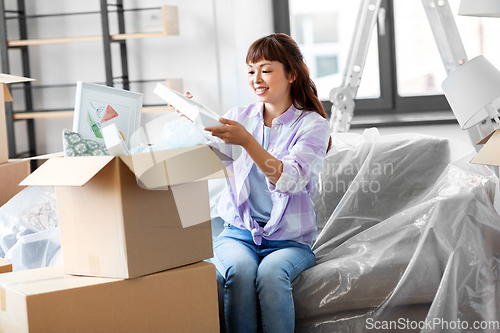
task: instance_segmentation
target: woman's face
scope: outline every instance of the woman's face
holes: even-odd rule
[[[294,80],[292,75],[286,75],[283,64],[277,61],[262,60],[256,63],[248,63],[248,81],[260,102],[272,104],[288,103],[291,99],[290,92],[291,84]]]

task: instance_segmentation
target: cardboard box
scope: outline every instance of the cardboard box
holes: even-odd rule
[[[22,190],[26,186],[19,186],[19,183],[24,179],[30,174],[30,165],[29,161],[14,160],[10,160],[4,164],[0,164],[0,206],[1,206],[11,199],[11,198]]]
[[[490,134],[478,143],[478,145],[484,145],[478,153],[474,157],[471,161],[471,163],[478,164],[490,165],[495,166],[500,166],[500,154],[498,153],[500,148],[500,130],[496,130]]]
[[[7,132],[6,124],[5,103],[7,98],[9,97],[0,91],[0,164],[6,163],[8,161],[8,157]],[[0,82],[0,90],[6,89],[6,85]]]
[[[7,130],[6,127],[5,102],[11,102],[12,98],[6,84],[11,83],[33,81],[33,79],[16,76],[0,73],[0,164],[6,163],[8,160]]]
[[[219,332],[217,292],[215,267],[211,263],[201,262],[195,264],[134,279],[127,280],[63,275],[63,266],[57,266],[10,273],[0,275],[0,331],[21,333],[32,332],[71,333],[82,332],[102,333],[151,332]]]
[[[121,278],[132,278],[204,260],[213,257],[208,188],[208,179],[224,177],[228,175],[227,169],[211,148],[204,145],[133,155],[88,157],[54,158],[48,160],[20,184],[26,185],[55,186],[61,237],[61,243],[65,272],[71,274]]]
[[[0,258],[0,274],[3,273],[13,272],[12,271],[12,264],[8,261],[2,258]]]

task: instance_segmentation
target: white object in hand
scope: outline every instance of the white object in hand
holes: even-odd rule
[[[219,121],[220,116],[216,113],[205,106],[199,103],[160,83],[158,83],[153,92],[182,113],[191,120],[202,128],[209,127],[224,126]]]

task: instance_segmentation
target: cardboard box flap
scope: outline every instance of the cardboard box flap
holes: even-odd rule
[[[0,83],[4,83],[6,84],[23,82],[34,81],[35,79],[17,76],[8,74],[0,73]]]
[[[20,185],[43,186],[83,186],[111,161],[116,157],[112,156],[86,156],[84,157],[58,158],[52,158],[47,161],[20,183]]]
[[[483,148],[478,152],[470,162],[470,163],[479,164],[500,166],[500,156],[499,152],[500,146],[500,130],[496,130],[478,143],[479,144],[484,144]]]
[[[220,159],[209,146],[203,145],[197,145],[197,146],[157,151],[131,155],[119,156],[122,160],[135,174],[140,186],[147,189],[158,189],[166,186],[187,183],[196,181],[227,177],[232,175]]]
[[[130,169],[133,172],[138,176],[140,176],[145,172],[156,164],[161,163],[166,160],[185,153],[202,148],[202,145],[195,146],[181,148],[140,153],[136,154],[119,156],[119,157]]]
[[[3,273],[13,272],[12,271],[12,264],[8,261],[2,258],[0,258],[0,274]]]
[[[54,266],[41,268],[34,270],[26,270],[20,271],[13,273],[6,273],[0,275],[0,286],[6,286],[21,283],[25,283],[32,282],[40,280],[58,278],[64,274],[64,266],[60,265],[61,266]]]
[[[56,157],[64,157],[64,152],[61,151],[61,152],[52,153],[41,155],[25,158],[22,159],[23,161],[28,160],[39,160],[48,159]]]
[[[6,74],[0,73],[0,84],[3,84],[2,92],[4,96],[4,101],[7,102],[13,101],[10,93],[6,85],[6,84],[23,82],[34,81],[34,79]]]
[[[25,295],[32,295],[48,293],[61,290],[70,289],[117,281],[117,279],[94,277],[78,277],[64,274],[64,266],[61,265],[41,268],[27,271],[16,272],[16,274],[5,274],[0,276],[0,286],[9,288]]]
[[[486,142],[499,130],[495,130],[497,131],[494,131],[487,136],[477,143],[475,144],[478,145],[482,145],[486,144]]]
[[[55,276],[52,278],[47,278],[42,280],[29,282],[20,283],[11,289],[13,289],[26,295],[32,295],[48,293],[63,290],[86,287],[106,283],[114,282],[121,279],[104,278],[100,277],[77,276],[61,274],[59,276]]]
[[[4,102],[12,102],[13,100],[11,95],[6,85],[5,84],[1,84],[3,85],[3,90]]]
[[[229,157],[216,148],[210,147],[213,152],[221,161],[225,161],[232,162],[233,160],[233,159]]]

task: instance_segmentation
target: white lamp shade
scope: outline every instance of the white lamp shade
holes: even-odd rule
[[[484,56],[480,55],[470,60],[456,69],[444,80],[441,86],[446,97],[462,129],[467,129],[475,125],[485,119],[489,116],[484,107],[491,103],[500,97],[500,71],[487,60]]]
[[[489,17],[500,17],[500,0],[462,0],[459,8],[458,15],[470,16]]]

